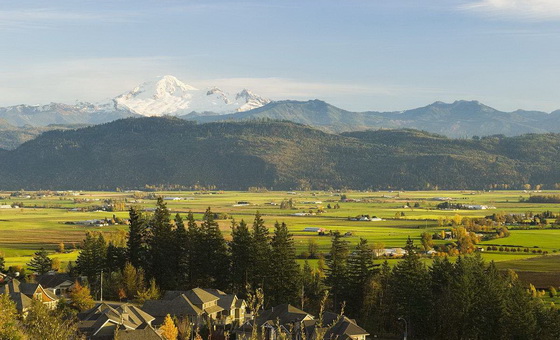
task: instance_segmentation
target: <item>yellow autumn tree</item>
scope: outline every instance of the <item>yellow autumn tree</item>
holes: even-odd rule
[[[161,335],[167,340],[176,340],[178,335],[178,330],[169,314],[167,314],[164,320],[163,325],[160,327],[161,333],[162,331]]]
[[[71,305],[80,311],[84,311],[89,309],[93,307],[95,303],[90,293],[89,287],[80,285],[79,281],[76,281],[69,296],[72,301]]]

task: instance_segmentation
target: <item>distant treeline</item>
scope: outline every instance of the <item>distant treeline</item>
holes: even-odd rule
[[[560,203],[560,195],[532,195],[528,198],[521,198],[520,202],[535,203]]]

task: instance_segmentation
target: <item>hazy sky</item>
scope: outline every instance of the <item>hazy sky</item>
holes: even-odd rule
[[[0,1],[0,106],[20,104],[39,104],[51,102],[99,101],[113,97],[157,76],[171,74],[192,85],[202,87],[213,85],[229,90],[247,88],[272,99],[321,99],[349,110],[399,110],[426,105],[434,101],[477,100],[501,110],[534,109],[549,111],[560,109],[560,0],[345,0],[173,1],[169,0],[55,1]]]

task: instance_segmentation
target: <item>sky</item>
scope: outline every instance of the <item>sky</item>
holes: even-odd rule
[[[476,100],[500,110],[509,111],[520,109],[550,111],[560,109],[560,1],[556,0],[302,0],[216,1],[167,0],[57,1],[0,0],[0,106],[60,102],[72,104],[77,101],[101,102],[130,90],[139,84],[169,74],[199,88],[217,86],[231,92],[245,88],[274,100],[292,99],[297,100],[320,99],[342,108],[355,111],[394,111],[424,106],[436,101]]]

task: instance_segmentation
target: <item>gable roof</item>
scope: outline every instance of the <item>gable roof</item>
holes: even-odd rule
[[[118,339],[121,340],[159,340],[163,339],[152,327],[148,326],[144,328],[138,328],[134,330],[118,330]]]
[[[200,288],[194,288],[194,289],[187,291],[183,293],[192,303],[197,305],[202,304],[208,303],[219,299],[219,297],[213,294],[213,292]],[[226,294],[220,291],[216,290],[214,290],[221,293],[224,295]]]
[[[48,273],[41,275],[37,276],[36,280],[40,284],[45,288],[53,288],[57,287],[62,284],[66,283],[71,286],[74,282],[68,274],[54,273]]]
[[[257,318],[256,323],[260,326],[264,324],[268,321],[278,322],[281,325],[287,324],[289,323],[300,322],[306,319],[311,319],[314,317],[308,313],[289,304],[283,304],[271,308],[267,310],[262,311]]]
[[[24,294],[20,292],[10,292],[9,295],[10,299],[15,302],[16,308],[19,312],[22,312],[30,307],[32,303],[32,299],[28,297]]]
[[[117,304],[99,303],[91,309],[78,314],[79,321],[78,326],[81,332],[90,335],[96,334],[105,324],[110,323],[123,326],[126,329],[135,329],[144,325],[150,325],[154,318],[154,317],[135,306],[128,304]]]
[[[150,300],[146,301],[142,307],[142,309],[151,315],[158,317],[163,317],[168,314],[176,316],[198,316],[203,314],[203,311],[192,303],[184,295],[180,295],[170,300]]]

